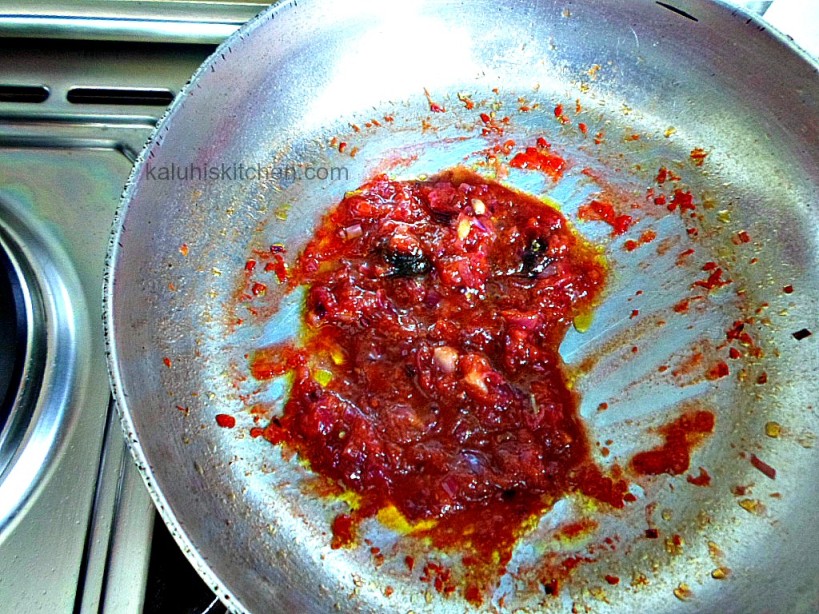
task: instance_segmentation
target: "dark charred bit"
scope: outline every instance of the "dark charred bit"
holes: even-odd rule
[[[803,328],[799,330],[792,333],[792,335],[798,342],[812,335],[812,332],[806,328]]]
[[[540,238],[535,238],[524,251],[522,256],[523,268],[522,270],[523,274],[529,277],[535,277],[542,273],[554,260],[545,254],[547,244],[546,241]]]
[[[385,246],[382,250],[383,259],[391,266],[390,277],[409,277],[426,274],[431,268],[431,264],[429,260],[419,248],[413,248],[408,251],[397,251]]]
[[[516,490],[512,489],[507,489],[502,492],[501,497],[506,501],[510,501],[514,499],[516,495]]]

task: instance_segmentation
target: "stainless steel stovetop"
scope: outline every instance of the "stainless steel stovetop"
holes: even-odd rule
[[[110,398],[101,331],[100,297],[104,258],[113,216],[133,162],[164,110],[197,67],[227,35],[265,6],[263,1],[133,0],[43,1],[33,5],[0,0],[0,612],[84,612],[128,613],[144,611],[155,511],[127,452]],[[763,12],[812,53],[819,53],[819,6],[797,0],[743,2]],[[158,611],[149,598],[145,611]],[[180,573],[166,566],[161,573]]]

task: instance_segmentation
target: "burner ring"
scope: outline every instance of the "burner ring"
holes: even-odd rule
[[[44,327],[44,307],[36,275],[8,231],[0,225],[0,318],[0,325],[12,332],[0,340],[0,368],[3,372],[0,376],[0,477],[4,473],[22,442],[26,430],[32,419],[33,405],[40,390],[47,351]]]
[[[0,313],[0,323],[8,322],[12,331],[0,344],[0,367],[11,366],[0,379],[0,537],[13,526],[32,497],[37,496],[74,425],[72,418],[83,401],[83,384],[90,375],[91,328],[85,296],[79,278],[59,239],[35,215],[24,208],[0,199],[0,298],[5,304]]]
[[[25,351],[27,344],[27,336],[30,324],[27,312],[27,290],[21,277],[19,269],[0,238],[0,331],[7,331],[0,338],[0,434],[9,416],[20,385],[25,362]]]

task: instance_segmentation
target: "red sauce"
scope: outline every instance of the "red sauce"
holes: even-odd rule
[[[265,428],[265,439],[291,447],[310,463],[311,469],[360,494],[361,506],[354,514],[340,516],[333,525],[335,547],[355,542],[355,523],[392,504],[409,522],[434,521],[434,527],[415,533],[430,538],[435,547],[456,549],[478,565],[492,566],[494,577],[504,568],[526,521],[567,493],[581,493],[616,508],[623,507],[627,484],[604,474],[590,457],[590,445],[578,413],[576,395],[569,390],[558,348],[574,317],[592,308],[604,285],[606,272],[597,251],[574,233],[557,209],[461,169],[421,182],[392,182],[381,175],[351,194],[327,215],[290,272],[290,286],[307,286],[302,346],[279,346],[258,352],[251,360],[252,375],[261,380],[292,372],[292,391],[282,414]],[[491,576],[478,574],[470,582],[485,586]],[[352,235],[338,230],[357,227]]]
[[[216,422],[220,427],[225,428],[231,428],[235,427],[236,420],[233,416],[226,414],[217,414],[215,418]]]
[[[598,200],[593,200],[589,203],[578,208],[578,216],[581,220],[588,221],[602,221],[610,225],[613,229],[612,234],[619,235],[625,233],[632,224],[633,220],[631,216],[623,214],[617,215],[612,205],[608,203]]]
[[[524,152],[517,153],[509,163],[510,167],[521,169],[538,170],[546,174],[556,181],[560,178],[565,168],[566,164],[565,160],[560,156],[548,150],[548,143],[545,147],[527,147]]]
[[[657,475],[661,474],[680,475],[688,470],[693,448],[707,435],[713,432],[715,421],[714,415],[709,411],[700,410],[686,413],[673,422],[662,427],[659,431],[664,437],[664,443],[656,449],[639,453],[631,460],[631,467],[638,475]]]
[[[704,149],[700,148],[694,148],[690,153],[690,157],[693,162],[696,166],[703,166],[705,159],[708,154]]]
[[[699,467],[699,474],[696,476],[690,475],[686,476],[686,481],[694,485],[699,486],[709,486],[711,483],[711,476],[703,467]]]

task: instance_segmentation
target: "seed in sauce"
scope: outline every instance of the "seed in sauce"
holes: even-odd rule
[[[782,429],[781,425],[779,423],[772,421],[766,423],[765,428],[765,432],[768,437],[772,438],[776,438],[780,437]]]

